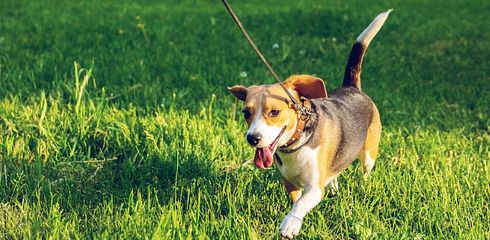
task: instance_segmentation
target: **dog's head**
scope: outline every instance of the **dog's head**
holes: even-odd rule
[[[251,146],[256,147],[256,151],[254,159],[254,164],[260,168],[271,167],[273,160],[273,156],[278,146],[285,145],[292,136],[295,130],[299,115],[293,104],[279,84],[265,85],[245,87],[239,85],[228,88],[238,99],[244,101],[243,115],[248,125],[248,129],[246,137]],[[283,83],[286,87],[298,101],[302,97],[311,99],[328,97],[327,96],[323,80],[309,75],[293,75]]]

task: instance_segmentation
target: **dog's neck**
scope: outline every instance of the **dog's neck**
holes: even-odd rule
[[[294,152],[303,146],[308,142],[312,135],[315,127],[317,124],[318,118],[318,114],[316,108],[316,106],[310,100],[311,106],[311,110],[312,114],[309,117],[305,124],[305,126],[302,132],[299,137],[299,138],[289,145],[280,147],[278,151],[282,153],[292,153]]]

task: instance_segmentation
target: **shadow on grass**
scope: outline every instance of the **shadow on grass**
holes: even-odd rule
[[[196,155],[182,156],[188,160],[177,163],[176,159],[166,159],[152,158],[138,163],[129,157],[119,156],[114,159],[95,161],[68,161],[56,163],[49,162],[47,163],[37,160],[27,163],[16,162],[15,159],[1,161],[2,188],[0,192],[0,202],[9,202],[26,200],[33,203],[39,201],[44,205],[49,206],[55,199],[65,211],[75,210],[81,207],[94,208],[104,200],[112,200],[118,204],[127,202],[131,192],[137,191],[144,192],[148,189],[160,189],[159,202],[165,204],[169,202],[176,189],[200,179],[218,179],[212,168],[199,162]]]

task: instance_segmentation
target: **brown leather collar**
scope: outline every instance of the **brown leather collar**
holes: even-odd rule
[[[297,139],[299,139],[303,131],[306,124],[309,119],[309,115],[304,114],[300,112],[299,113],[298,122],[295,131],[293,135],[285,145],[281,146],[281,148],[284,148],[289,146],[294,143]],[[308,111],[309,112],[311,112],[311,102],[307,99],[303,97],[302,96],[300,100],[302,104]]]

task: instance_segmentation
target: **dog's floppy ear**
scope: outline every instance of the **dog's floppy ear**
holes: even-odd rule
[[[228,91],[235,95],[239,100],[244,101],[245,101],[248,92],[248,88],[240,85],[236,85],[232,87],[228,87]]]
[[[324,81],[322,79],[309,75],[293,75],[284,82],[286,86],[298,92],[299,95],[308,98],[308,99],[325,98],[327,97],[327,93],[325,87]]]

